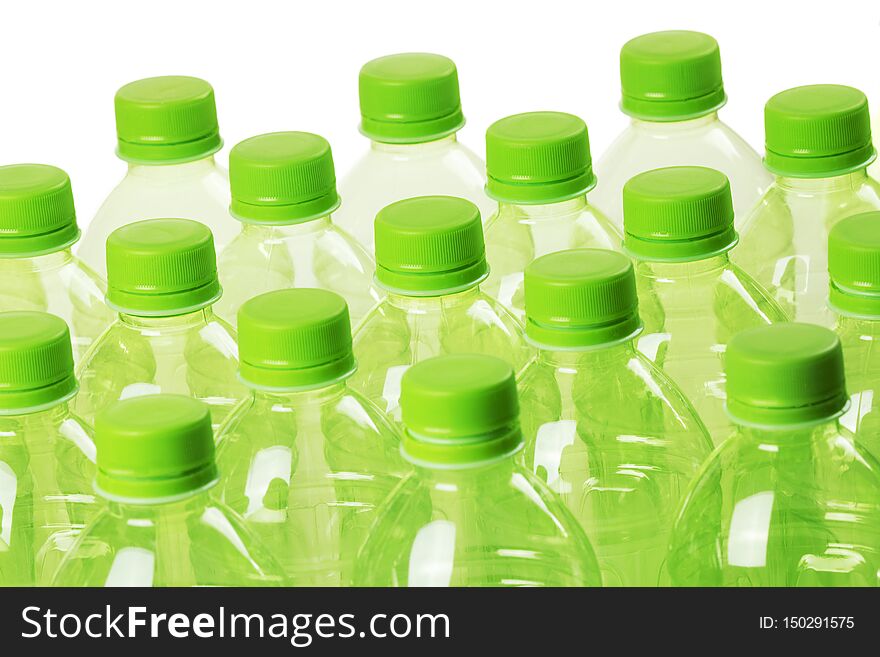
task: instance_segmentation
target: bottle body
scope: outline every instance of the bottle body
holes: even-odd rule
[[[778,178],[761,199],[744,226],[741,240],[733,259],[755,278],[783,308],[793,320],[830,326],[833,320],[826,307],[829,281],[827,267],[828,233],[839,220],[858,213],[880,209],[880,184],[870,179],[863,170],[832,178],[812,179]]]
[[[49,409],[23,415],[0,415],[0,586],[20,586],[47,585],[62,559],[86,524],[97,511],[92,488],[95,470],[95,447],[91,429],[69,411],[67,403],[62,403]]]
[[[635,267],[640,311],[644,324],[644,330],[637,340],[638,349],[673,379],[693,405],[716,445],[727,438],[732,428],[724,409],[725,393],[724,352],[730,339],[745,329],[786,320],[785,315],[776,303],[749,276],[722,254],[696,261],[680,262],[638,262]]]
[[[236,411],[218,432],[218,461],[221,474],[221,493],[223,501],[235,510],[277,558],[292,586],[351,586],[355,556],[367,538],[376,509],[396,485],[405,469],[399,453],[399,436],[375,408],[341,382],[317,390],[285,393],[256,391]]]
[[[0,280],[4,281],[0,295],[0,312],[28,310],[47,312],[64,319],[70,329],[74,358],[78,363],[93,343],[110,324],[115,314],[104,304],[105,284],[89,267],[75,257],[69,248],[57,252],[38,256],[17,258],[0,258]]]
[[[570,200],[546,205],[517,205],[502,203],[486,225],[485,232],[487,257],[490,267],[489,277],[482,286],[487,293],[513,312],[519,321],[524,321],[524,270],[531,261],[540,256],[559,251],[580,248],[620,249],[621,238],[607,217],[589,204],[585,196]]]
[[[712,443],[696,413],[677,387],[628,342],[582,351],[541,351],[520,379],[521,422],[526,442],[524,456],[526,467],[558,494],[584,529],[597,555],[605,586],[667,586],[666,553],[674,515],[690,481],[712,449]]]
[[[378,301],[381,296],[373,284],[374,265],[371,256],[347,235],[335,227],[329,216],[300,224],[288,226],[242,224],[241,231],[218,257],[218,270],[224,294],[214,307],[218,315],[235,327],[237,310],[246,300],[263,293],[280,289],[305,287],[326,289],[340,294],[347,302],[354,327]]]
[[[485,165],[472,151],[458,142],[454,134],[434,141],[416,144],[385,144],[371,141],[371,148],[344,177],[340,184],[341,206],[335,215],[335,220],[342,229],[352,236],[372,255],[374,245],[373,222],[378,211],[393,202],[412,197],[430,195],[445,195],[465,198],[479,206],[484,223],[495,210],[495,205],[484,193]]]
[[[400,422],[400,381],[405,371],[413,364],[431,357],[448,354],[473,353],[496,356],[510,363],[516,372],[520,372],[532,355],[532,351],[525,341],[520,323],[502,306],[475,286],[462,292],[435,297],[406,297],[391,293],[368,314],[353,337],[355,353],[359,366],[352,379],[352,387],[360,392],[396,423]]]
[[[840,338],[843,350],[846,372],[847,391],[850,397],[850,406],[841,418],[841,424],[855,435],[856,442],[873,455],[875,459],[880,460],[880,412],[874,404],[875,393],[880,398],[880,340],[880,321],[837,314],[833,328]]]
[[[739,426],[730,439],[713,454],[689,492],[675,526],[670,547],[670,570],[675,586],[877,586],[880,557],[880,465],[852,444],[852,435],[834,420],[815,425],[771,430]]]
[[[508,456],[499,461],[457,469],[430,469],[419,467],[405,479],[379,511],[379,517],[358,560],[355,579],[356,585],[405,587],[424,586],[444,587],[499,586],[600,586],[601,576],[590,544],[575,520],[547,487]]]
[[[715,169],[725,174],[730,181],[737,228],[741,226],[748,213],[772,181],[772,177],[763,167],[760,156],[737,134],[717,118],[717,112],[686,121],[666,122],[652,122],[633,119],[628,127],[608,148],[596,166],[598,185],[590,199],[613,220],[618,227],[623,227],[622,188],[629,179],[642,172],[669,166],[703,166]]]
[[[208,308],[173,317],[137,317],[121,314],[84,357],[77,371],[81,389],[74,402],[74,410],[90,424],[94,422],[95,415],[112,402],[129,397],[162,393],[175,393],[194,397],[206,403],[211,411],[212,423],[215,430],[238,402],[247,396],[247,390],[237,379],[238,361],[235,331]]]
[[[150,165],[130,165],[125,177],[108,196],[88,226],[76,253],[94,270],[106,279],[105,245],[107,238],[115,229],[136,221],[157,218],[184,218],[198,221],[208,226],[214,235],[215,247],[217,253],[238,234],[239,228],[237,223],[228,213],[230,198],[228,177],[225,170],[210,157],[180,164]]]
[[[56,586],[118,587],[264,586],[278,586],[286,584],[280,568],[265,548],[246,528],[242,520],[224,505],[214,500],[208,491],[203,490],[179,500],[140,504],[110,501],[84,531],[71,551],[64,559],[53,581]]]

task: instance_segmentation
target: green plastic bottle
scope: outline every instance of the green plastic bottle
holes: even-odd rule
[[[668,584],[665,559],[673,519],[686,488],[713,447],[710,437],[694,410],[678,387],[635,348],[635,339],[641,331],[633,267],[624,255],[606,250],[582,249],[547,254],[530,264],[525,273],[526,331],[539,356],[526,368],[520,380],[521,423],[525,439],[525,464],[560,496],[587,533],[596,551],[605,586],[654,586]]]
[[[69,330],[64,321],[54,315],[30,311],[0,312],[0,586],[22,586],[47,585],[56,568],[86,522],[96,511],[91,485],[94,474],[95,447],[91,429],[70,411],[70,401],[77,391]]]
[[[727,350],[727,409],[737,429],[704,465],[677,518],[670,545],[669,566],[673,584],[684,586],[880,586],[880,464],[853,442],[853,435],[839,424],[847,403],[842,352],[839,339],[828,329],[809,324],[783,323],[744,331],[733,338]]]
[[[235,333],[229,325],[214,315],[212,306],[221,296],[211,231],[202,224],[188,219],[154,219],[129,224],[113,232],[106,243],[109,280],[107,303],[119,316],[86,354],[78,369],[81,390],[73,408],[91,424],[99,412],[117,400],[135,396],[163,393],[186,394],[202,400],[210,407],[214,427],[218,426],[236,404],[247,395],[247,389],[237,380],[238,360]]]
[[[860,90],[838,85],[814,85],[790,89],[773,96],[765,106],[766,167],[777,177],[743,225],[741,244],[733,258],[763,285],[794,320],[821,324],[827,321],[826,302],[828,291],[827,257],[828,233],[836,222],[850,215],[880,209],[880,184],[868,177],[866,167],[877,157],[872,142],[867,99]]]
[[[49,312],[64,319],[70,327],[75,361],[79,361],[91,344],[112,321],[114,315],[104,304],[105,285],[93,271],[73,255],[72,248],[81,235],[77,225],[70,179],[65,172],[53,166],[37,164],[0,166],[0,312],[24,310]]]
[[[880,409],[876,408],[875,394],[880,395],[880,288],[880,212],[875,211],[847,217],[832,227],[829,236],[828,266],[830,278],[829,307],[832,314],[832,324],[841,341],[846,369],[847,386],[851,402],[849,409],[841,418],[841,424],[855,434],[857,441],[880,461]]]
[[[374,265],[370,255],[350,237],[335,226],[330,216],[340,205],[330,144],[320,136],[303,132],[280,132],[253,137],[236,145],[230,153],[231,215],[242,224],[241,233],[219,254],[218,267],[224,294],[215,307],[219,316],[235,326],[237,311],[245,301],[261,293],[280,289],[309,287],[327,289],[340,294],[347,302],[355,326],[381,297],[372,284]]]
[[[488,274],[479,209],[470,202],[460,198],[437,196],[413,198],[393,203],[382,210],[376,218],[376,281],[388,296],[374,308],[355,332],[354,347],[359,366],[352,385],[396,421],[400,421],[399,399],[401,378],[408,367],[426,358],[453,353],[482,353],[506,359],[519,373],[531,357],[532,351],[525,341],[521,324],[500,303],[483,292],[480,286]]]
[[[665,371],[680,387],[693,404],[717,445],[729,435],[731,426],[724,410],[725,387],[724,356],[726,345],[733,336],[745,329],[787,319],[782,310],[758,284],[730,260],[729,252],[737,243],[729,184],[725,175],[715,170],[701,167],[671,167],[641,173],[624,186],[625,249],[636,261],[635,269],[641,314],[645,327],[637,343],[640,350]]]
[[[513,312],[520,321],[524,321],[523,279],[525,267],[537,257],[557,251],[586,247],[620,249],[621,237],[608,219],[589,204],[587,194],[595,185],[586,123],[578,117],[560,112],[533,112],[506,117],[492,124],[486,134],[487,172],[487,194],[498,202],[498,210],[488,221],[485,231],[487,257],[491,271],[483,288]]]
[[[160,394],[124,400],[113,404],[100,413],[96,422],[97,464],[95,491],[107,501],[98,515],[90,522],[61,564],[52,583],[58,586],[112,587],[266,586],[286,584],[281,568],[260,541],[251,534],[240,517],[213,496],[218,479],[210,415],[206,404],[182,395]]]
[[[590,543],[575,519],[547,486],[522,466],[518,455],[523,445],[514,373],[510,366],[497,358],[479,355],[459,354],[429,359],[412,367],[403,378],[402,402],[405,429],[401,453],[416,466],[382,507],[357,563],[356,584],[367,586],[417,587],[562,586],[600,586],[602,577]]]
[[[214,90],[206,80],[187,76],[160,76],[130,82],[119,89],[114,98],[117,140],[117,156],[128,164],[126,175],[107,197],[87,227],[77,254],[106,279],[105,243],[114,230],[134,221],[168,217],[189,218],[210,226],[219,252],[237,234],[239,226],[229,214],[229,182],[225,169],[217,164],[214,156],[223,146],[218,124]]]
[[[389,494],[407,468],[399,453],[399,436],[374,406],[348,387],[347,382],[357,367],[352,352],[350,319],[343,298],[326,290],[304,288],[269,292],[245,302],[239,313],[240,377],[251,390],[250,397],[241,403],[218,432],[218,463],[222,474],[222,499],[241,516],[277,557],[293,586],[350,586],[355,557],[366,539],[376,508]]]

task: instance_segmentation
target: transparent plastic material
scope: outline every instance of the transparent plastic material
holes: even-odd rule
[[[493,214],[497,206],[484,194],[485,176],[485,164],[470,150],[458,142],[454,134],[431,142],[411,144],[392,144],[371,142],[370,150],[357,162],[340,183],[341,206],[334,217],[337,224],[352,236],[372,255],[374,247],[373,225],[376,214],[384,207],[395,201],[418,196],[439,195],[462,197],[476,204],[479,208],[484,222]]]
[[[182,499],[138,504],[110,500],[95,519],[89,524],[62,563],[53,581],[55,586],[88,587],[181,587],[204,586],[282,586],[286,583],[279,565],[260,542],[248,531],[240,517],[203,490]]]
[[[399,453],[399,436],[375,408],[341,382],[311,391],[287,392],[255,391],[251,398],[242,403],[218,433],[218,461],[221,474],[222,499],[243,517],[251,529],[277,557],[293,586],[351,586],[355,558],[366,539],[378,505],[386,498],[407,468]]]
[[[822,424],[771,430],[741,426],[712,456],[689,493],[674,528],[668,564],[674,586],[880,586],[880,465],[853,445],[852,435],[833,420]]]
[[[596,553],[605,586],[667,586],[666,553],[674,515],[690,481],[712,449],[711,439],[688,401],[670,379],[637,352],[631,339],[614,345],[579,351],[544,351],[527,367],[520,381],[521,424],[526,438],[525,465],[559,495],[584,529]]]
[[[772,177],[763,167],[760,156],[737,134],[718,118],[716,112],[695,119],[671,122],[655,122],[632,119],[630,124],[605,152],[595,168],[599,184],[591,194],[591,201],[611,218],[620,229],[623,225],[622,192],[624,184],[635,175],[653,169],[672,166],[703,166],[719,170],[729,178],[733,199],[736,226],[740,227],[749,212],[772,181]]]
[[[379,517],[357,562],[355,584],[363,586],[390,586],[397,587],[600,586],[600,571],[588,539],[560,500],[539,480],[508,456],[484,465],[449,469],[416,468],[379,510]]]
[[[731,425],[724,409],[725,392],[724,353],[728,342],[736,334],[745,329],[786,320],[784,313],[768,295],[724,253],[701,260],[680,262],[637,262],[635,266],[640,313],[646,328],[637,341],[638,348],[676,382],[693,404],[716,445],[730,434]]]
[[[533,354],[525,341],[521,326],[510,312],[475,286],[462,292],[435,297],[410,297],[391,293],[368,314],[354,336],[354,350],[360,367],[352,378],[352,386],[396,422],[400,422],[400,381],[405,371],[413,364],[431,357],[449,354],[472,353],[495,356],[506,361],[519,373]]]
[[[105,285],[91,269],[75,257],[69,248],[52,253],[38,256],[14,258],[0,258],[0,312],[13,311],[39,311],[51,313],[65,320],[70,330],[74,359],[78,363],[92,344],[114,319],[115,315],[104,303]]]
[[[549,204],[533,205],[518,205],[502,203],[486,225],[485,232],[487,256],[490,267],[490,275],[482,287],[488,294],[502,303],[522,322],[525,316],[523,279],[526,266],[537,257],[559,251],[580,248],[598,248],[620,250],[621,238],[609,219],[588,203],[587,197],[583,196],[571,200]]]
[[[855,434],[856,441],[880,462],[880,408],[876,408],[880,400],[880,321],[871,319],[838,315],[832,327],[840,338],[843,349],[846,373],[846,387],[850,397],[851,404],[840,421],[843,426]]]
[[[829,316],[825,309],[829,284],[827,268],[828,233],[838,221],[848,216],[880,208],[880,184],[869,178],[864,170],[831,178],[812,179],[779,177],[763,196],[743,228],[740,244],[734,253],[734,260],[753,276],[765,287],[793,320],[828,325]]]
[[[72,414],[66,402],[48,409],[23,415],[0,415],[0,586],[19,586],[48,585],[63,556],[71,547],[87,521],[97,512],[92,487],[95,471],[95,446],[90,428]]]
[[[241,232],[219,256],[218,266],[223,295],[214,307],[218,315],[235,327],[238,310],[245,301],[260,294],[281,289],[306,287],[326,289],[335,292],[344,298],[348,305],[354,327],[382,296],[373,284],[374,265],[370,255],[358,244],[335,226],[327,216],[295,225],[276,226],[241,223]]]
[[[96,414],[114,401],[142,395],[169,393],[188,395],[205,402],[210,409],[215,430],[237,403],[248,396],[248,391],[237,378],[238,352],[234,330],[225,322],[217,317],[210,308],[172,317],[137,317],[123,313],[96,342],[80,364],[77,372],[81,388],[73,403],[75,411],[92,425]]]
[[[181,164],[147,165],[130,164],[126,175],[106,199],[86,229],[76,254],[106,279],[105,246],[108,235],[119,227],[140,220],[158,218],[179,218],[196,220],[208,226],[214,235],[215,249],[218,253],[239,233],[240,225],[227,213],[230,201],[229,181],[225,169],[217,165],[213,156]]]

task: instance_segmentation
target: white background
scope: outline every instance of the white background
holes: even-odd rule
[[[229,147],[247,136],[277,130],[314,131],[330,139],[340,176],[368,143],[358,134],[357,73],[364,61],[386,54],[411,51],[438,52],[454,59],[460,71],[463,109],[469,122],[459,137],[482,155],[484,128],[503,115],[532,110],[562,110],[581,115],[589,124],[594,160],[627,123],[616,107],[619,99],[618,53],[625,40],[645,32],[669,29],[697,29],[711,34],[720,42],[725,84],[730,100],[720,116],[762,152],[762,106],[772,93],[800,84],[837,82],[860,87],[875,104],[880,102],[880,3],[873,1],[682,1],[605,2],[493,0],[389,0],[337,1],[201,0],[77,1],[3,0],[0,11],[0,163],[43,162],[63,167],[72,177],[81,227],[85,226],[103,199],[124,173],[125,165],[115,158],[113,92],[125,82],[149,76],[178,73],[203,77],[215,87],[221,131],[227,144],[219,158],[225,164]]]

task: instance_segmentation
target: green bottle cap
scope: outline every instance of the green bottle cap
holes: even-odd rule
[[[407,53],[387,56],[372,60],[362,67],[359,77],[359,90],[362,134],[374,141],[388,143],[417,143],[435,140],[454,133],[461,129],[465,122],[461,108],[457,70],[453,61],[441,55],[421,53]]]
[[[378,212],[375,223],[376,279],[381,286],[390,291],[409,296],[437,296],[463,290],[478,284],[489,275],[479,209],[472,203],[464,199],[445,196],[425,196],[407,199],[390,204]]]
[[[628,181],[623,189],[624,231],[624,246],[629,253],[638,259],[662,261],[676,261],[699,260],[727,251],[737,244],[738,236],[734,228],[734,215],[730,187],[727,177],[716,170],[703,167],[684,166],[657,169],[639,174]]]
[[[150,219],[126,225],[113,231],[108,238],[106,251],[108,279],[107,304],[119,312],[139,316],[174,316],[204,308],[219,299],[221,292],[217,274],[213,237],[210,230],[201,223],[186,219]]]
[[[97,468],[96,489],[103,496],[113,499],[152,502],[165,498],[174,498],[202,489],[215,482],[218,476],[215,461],[214,440],[208,407],[198,400],[180,395],[159,394],[129,398],[112,404],[96,416],[95,435],[97,451]]]
[[[249,300],[242,305],[238,314],[238,327],[240,374],[245,383],[255,388],[285,389],[311,387],[322,387],[351,375],[355,370],[355,361],[352,351],[351,327],[348,308],[343,298],[332,292],[319,289],[302,288],[281,290],[262,294]]]
[[[303,222],[329,214],[339,206],[334,165],[330,145],[323,137],[305,132],[279,132],[256,136],[242,141],[231,150],[229,158],[229,173],[232,199],[230,208],[233,215],[243,222],[265,224],[291,224]]]
[[[867,99],[862,92],[851,87],[836,85],[811,85],[786,90],[772,97],[767,103],[764,110],[766,155],[764,161],[767,169],[777,175],[800,178],[837,176],[864,168],[876,158],[876,152],[872,143],[869,112]]]
[[[601,249],[577,249],[557,252],[539,257],[527,266],[524,277],[526,324],[527,337],[542,348],[574,349],[611,343],[634,337],[641,327],[633,266],[627,257],[618,253]]]
[[[0,416],[20,413],[24,410],[39,410],[62,402],[72,397],[77,390],[69,329],[65,322],[57,316],[46,313],[29,311],[0,312]]]
[[[76,220],[71,184],[68,175],[60,169],[52,166],[39,164],[0,165],[0,257],[22,257],[39,255],[64,249],[77,241],[80,235]]]
[[[829,302],[833,309],[846,314],[880,319],[880,212],[872,211],[848,217],[837,223],[829,233],[828,265],[830,278]]]
[[[204,158],[220,150],[223,142],[220,137],[213,89],[209,83],[198,78],[182,76],[162,76],[134,81],[119,89],[115,97],[115,106],[118,143],[117,153],[120,158],[133,163],[150,164],[168,164],[185,162]]]
[[[746,330],[736,335],[730,340],[725,354],[727,407],[728,413],[735,422],[748,424],[771,425],[786,425],[812,422],[833,417],[844,409],[848,400],[845,388],[843,357],[840,341],[832,331],[815,325],[798,323],[780,323]]]
[[[473,465],[513,454],[522,444],[516,383],[512,368],[501,359],[480,355],[448,355],[428,359],[418,363],[407,370],[402,378],[400,403],[404,428],[403,453],[409,460],[424,466],[449,467]]]
[[[643,120],[663,122],[679,121],[695,118],[714,112],[726,103],[726,95],[723,86],[719,46],[715,39],[706,34],[690,31],[666,31],[646,34],[632,39],[622,47],[620,55],[620,70],[622,91],[621,110],[628,115]]]
[[[497,201],[519,204],[540,204],[557,202],[583,195],[595,186],[587,127],[583,120],[574,115],[558,112],[531,112],[507,117],[492,124],[486,132],[486,148],[488,181],[485,192]]]

